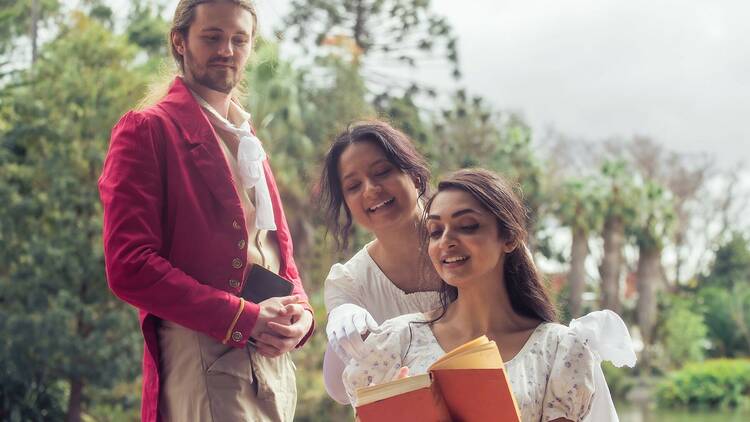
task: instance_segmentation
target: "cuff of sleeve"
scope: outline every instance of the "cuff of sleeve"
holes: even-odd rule
[[[234,347],[244,347],[250,338],[251,333],[257,320],[259,312],[259,305],[249,301],[242,300],[236,317],[228,331],[224,343]]]
[[[301,348],[308,340],[314,332],[315,328],[315,316],[313,308],[311,307],[309,303],[305,302],[303,305],[304,309],[310,312],[312,318],[312,322],[310,328],[307,333],[298,344],[297,344],[295,348]]]

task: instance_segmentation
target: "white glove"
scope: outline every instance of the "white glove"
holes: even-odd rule
[[[345,303],[335,308],[329,312],[326,333],[330,344],[342,360],[347,363],[351,358],[359,360],[363,359],[366,355],[366,353],[362,336],[368,332],[376,329],[378,324],[367,310],[357,305],[349,303]]]

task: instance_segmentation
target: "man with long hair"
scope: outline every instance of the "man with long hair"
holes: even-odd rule
[[[295,377],[289,351],[304,344],[313,330],[313,315],[293,259],[291,238],[274,178],[264,150],[235,94],[253,45],[258,17],[249,0],[181,0],[177,6],[168,40],[178,71],[167,93],[154,105],[125,114],[115,127],[99,184],[104,211],[104,250],[109,287],[120,298],[138,308],[144,337],[142,421],[187,421],[292,420],[296,401]],[[270,270],[293,283],[290,295],[253,302],[241,294],[260,280],[256,274]]]

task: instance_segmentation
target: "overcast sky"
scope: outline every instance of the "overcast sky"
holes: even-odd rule
[[[611,136],[648,135],[675,150],[713,152],[723,161],[750,160],[750,138],[745,124],[750,116],[750,5],[747,1],[575,0],[516,1],[470,0],[461,2],[462,10],[450,11],[450,1],[436,1],[436,9],[450,17],[460,35],[466,84],[489,97],[499,106],[521,109],[536,128],[552,125],[566,134],[594,139]]]
[[[471,91],[487,97],[496,108],[521,111],[540,137],[550,127],[569,136],[592,140],[645,134],[675,151],[713,153],[724,166],[750,161],[750,137],[745,125],[750,118],[750,12],[750,2],[742,0],[480,0],[433,0],[433,9],[449,19],[459,37],[463,82]],[[264,33],[275,26],[287,11],[287,0],[256,0]]]

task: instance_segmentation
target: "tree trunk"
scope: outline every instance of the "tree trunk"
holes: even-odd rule
[[[601,288],[601,305],[602,309],[610,309],[620,314],[619,283],[622,265],[622,251],[625,239],[624,228],[624,224],[621,218],[617,217],[610,217],[605,221],[603,234],[604,242],[604,255],[599,269],[602,283]]]
[[[355,24],[353,30],[353,38],[357,46],[361,51],[365,52],[368,50],[368,46],[364,45],[365,28],[366,16],[366,6],[361,0],[357,2],[356,9],[356,13]]]
[[[30,36],[31,45],[32,51],[31,60],[32,66],[36,62],[38,54],[38,24],[40,16],[40,7],[39,0],[32,0],[31,11]]]
[[[70,393],[66,422],[81,422],[81,417],[84,382],[79,378],[70,378]]]
[[[666,275],[663,277],[667,286],[668,291],[674,294],[678,294],[681,284],[681,280],[683,276],[685,260],[685,254],[683,250],[685,246],[686,236],[685,229],[680,226],[675,233],[673,238],[674,240],[675,262],[674,267],[674,279],[670,281]]]
[[[570,312],[572,318],[580,317],[582,310],[582,295],[585,289],[585,261],[588,254],[588,236],[585,229],[580,228],[572,228],[572,235],[571,258],[570,270],[568,275],[569,291],[570,296],[569,301]]]
[[[650,352],[653,341],[653,333],[657,315],[657,306],[656,291],[661,275],[661,249],[655,246],[645,246],[641,245],[639,249],[639,258],[637,270],[637,288],[638,292],[637,311],[637,318],[641,333],[644,345],[644,350],[642,358],[643,362],[645,368],[650,368]]]

